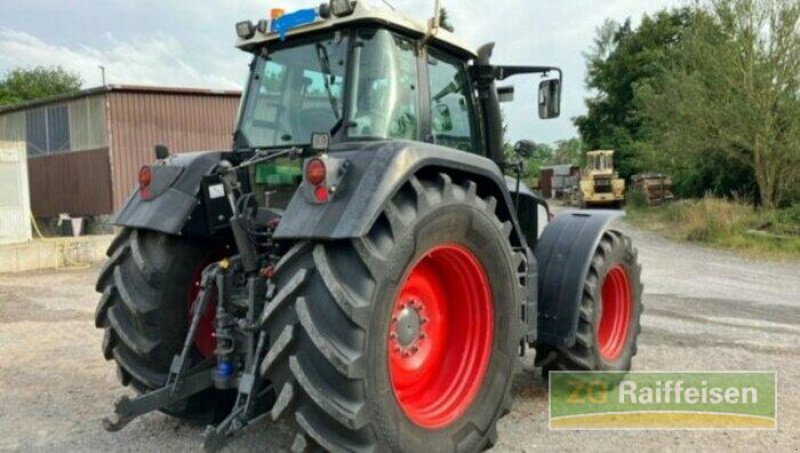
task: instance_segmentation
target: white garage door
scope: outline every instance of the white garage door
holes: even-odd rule
[[[27,161],[24,142],[17,143],[0,141],[0,244],[6,244],[24,242],[31,239],[31,230],[29,214],[30,210],[27,168]]]

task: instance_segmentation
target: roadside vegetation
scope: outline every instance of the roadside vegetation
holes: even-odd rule
[[[629,180],[636,173],[660,173],[670,175],[678,202],[661,207],[643,208],[639,194],[628,193],[629,216],[634,223],[664,232],[668,236],[763,255],[781,257],[800,257],[800,0],[700,0],[685,7],[668,9],[643,18],[640,24],[608,22],[598,29],[594,45],[586,54],[588,73],[586,83],[593,95],[586,100],[587,114],[573,119],[586,149],[616,149],[615,164],[622,178]]]
[[[721,248],[730,249],[752,257],[783,260],[800,260],[800,206],[779,210],[754,209],[751,203],[736,199],[723,199],[709,195],[700,199],[681,200],[659,207],[648,207],[641,193],[633,192],[629,198],[626,220],[640,228],[657,232],[671,239],[693,242],[698,242]]]

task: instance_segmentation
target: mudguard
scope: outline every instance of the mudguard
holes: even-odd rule
[[[522,246],[526,244],[513,210],[513,204],[502,173],[494,162],[481,156],[426,143],[403,141],[383,141],[347,145],[329,150],[329,156],[343,162],[337,177],[338,183],[328,203],[316,203],[307,194],[310,188],[304,182],[291,200],[275,233],[275,239],[343,239],[361,237],[367,233],[384,208],[386,201],[392,197],[411,176],[421,171],[446,171],[467,176],[478,183],[479,193],[496,196],[498,203],[498,214],[513,222],[512,244]]]
[[[151,167],[153,177],[150,191],[143,195],[137,187],[113,222],[118,226],[141,228],[172,234],[187,234],[193,236],[209,236],[214,232],[209,229],[217,220],[217,215],[208,216],[211,211],[220,210],[226,223],[230,215],[230,210],[224,198],[212,198],[201,190],[207,186],[204,181],[218,163],[232,153],[222,152],[200,152],[175,155]],[[207,209],[201,210],[196,209],[202,204]]]
[[[549,208],[544,198],[540,195],[534,192],[524,183],[519,184],[519,192],[517,195],[517,186],[516,179],[508,176],[505,178],[508,191],[516,207],[517,219],[526,238],[529,248],[535,248],[540,234],[547,223],[546,219],[540,219],[539,208],[543,208],[545,213],[549,214]]]
[[[574,346],[579,316],[579,311],[584,283],[594,254],[604,232],[611,221],[622,214],[615,211],[582,211],[560,214],[546,228],[535,249],[535,254],[539,267],[538,290],[538,342],[558,346],[570,347]]]

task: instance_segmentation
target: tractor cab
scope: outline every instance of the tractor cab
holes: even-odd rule
[[[239,24],[239,48],[254,54],[249,81],[243,100],[236,133],[236,149],[311,146],[313,135],[329,135],[331,144],[349,142],[391,140],[409,140],[440,144],[468,152],[480,153],[477,112],[468,74],[468,62],[477,55],[445,30],[438,30],[436,38],[429,37],[425,28],[395,13],[389,14],[357,2],[341,12],[326,6],[290,13],[274,12],[271,21]],[[425,41],[431,44],[422,49]]]
[[[234,138],[234,150],[242,152],[268,152],[292,147],[331,156],[337,151],[352,150],[366,143],[397,141],[426,143],[489,158],[502,168],[517,168],[506,161],[502,117],[498,103],[513,100],[513,87],[497,88],[496,82],[520,74],[540,74],[544,76],[537,100],[541,119],[558,117],[560,108],[561,72],[558,68],[538,66],[494,66],[489,62],[493,44],[474,50],[446,30],[409,19],[394,11],[371,7],[363,1],[353,2],[335,0],[319,7],[290,12],[272,10],[270,19],[240,22],[236,28],[239,39],[237,47],[253,55],[248,82],[242,101]],[[303,163],[296,159],[279,159],[253,168],[251,174],[256,198],[261,206],[285,208],[302,179]]]
[[[497,103],[513,99],[513,87],[497,89],[493,82],[518,74],[558,74],[557,80],[550,77],[540,85],[539,109],[542,119],[559,116],[561,73],[557,67],[502,67],[488,65],[492,45],[475,51],[446,30],[411,20],[394,11],[370,7],[362,1],[354,2],[335,0],[328,4],[289,13],[273,9],[270,19],[237,23],[238,48],[255,55],[237,123],[234,146],[238,150],[296,147],[310,147],[313,136],[327,136],[331,145],[364,141],[403,140],[431,143],[502,160],[502,124]]]

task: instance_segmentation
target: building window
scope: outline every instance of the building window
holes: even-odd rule
[[[68,108],[65,104],[60,106],[44,107],[26,112],[26,147],[28,157],[33,157],[70,151],[70,133]]]
[[[28,157],[38,156],[47,154],[47,134],[45,109],[39,109],[26,112],[26,130],[27,152]]]
[[[56,153],[65,152],[70,150],[70,133],[68,109],[66,105],[60,105],[62,106],[48,107],[47,111],[48,147],[49,153]]]

